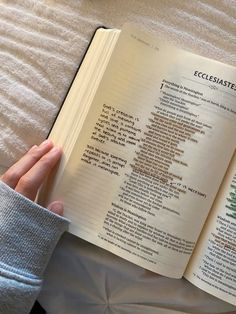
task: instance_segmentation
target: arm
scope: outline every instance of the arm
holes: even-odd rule
[[[17,313],[25,314],[29,312],[40,290],[42,283],[42,276],[51,255],[61,235],[68,228],[68,220],[58,215],[62,213],[62,207],[59,202],[55,202],[49,205],[50,211],[38,205],[33,202],[37,192],[45,177],[55,165],[61,156],[61,151],[57,148],[53,148],[53,144],[49,141],[47,141],[38,147],[34,146],[20,161],[13,166],[1,177],[0,184],[0,313],[6,313],[10,314]]]

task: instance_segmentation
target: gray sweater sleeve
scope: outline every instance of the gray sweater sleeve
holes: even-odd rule
[[[40,290],[42,283],[42,276],[51,255],[61,235],[68,227],[69,221],[66,219],[57,215],[34,203],[16,192],[0,181],[0,313],[3,314],[24,314],[29,313]]]

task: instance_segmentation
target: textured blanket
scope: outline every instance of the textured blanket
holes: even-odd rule
[[[127,21],[133,21],[144,25],[166,40],[188,50],[231,64],[236,66],[236,2],[228,0],[181,1],[173,0],[164,1],[150,0],[145,1],[109,0],[90,1],[82,0],[16,0],[0,1],[0,154],[0,165],[7,167],[23,154],[33,143],[38,143],[47,136],[49,130],[95,28],[102,25],[119,28]]]
[[[197,1],[179,0],[60,0],[0,0],[0,172],[17,160],[31,145],[39,143],[46,137],[58,111],[86,48],[95,29],[102,25],[109,27],[121,28],[124,23],[130,21],[142,24],[148,29],[156,33],[160,38],[187,50],[236,66],[236,0],[201,0]],[[225,303],[215,302],[211,303],[205,301],[205,305],[195,305],[195,313],[221,313],[235,309]],[[176,308],[183,310],[187,308],[181,305],[181,295],[175,300],[170,301],[176,304]],[[167,295],[161,302],[166,306],[170,303]]]

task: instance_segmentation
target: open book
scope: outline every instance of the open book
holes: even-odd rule
[[[72,220],[70,232],[117,255],[145,268],[163,275],[175,278],[184,276],[196,286],[236,306],[236,158],[234,154],[236,143],[236,68],[172,47],[133,25],[126,25],[121,31],[104,29],[97,30],[63,105],[49,138],[64,148],[64,154],[57,173],[50,180],[41,195],[45,202],[61,198],[65,204],[65,216]]]

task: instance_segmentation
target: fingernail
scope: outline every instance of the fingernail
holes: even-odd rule
[[[37,145],[33,145],[30,149],[30,151],[31,151],[37,148],[38,146]]]
[[[51,153],[54,154],[62,153],[62,149],[59,147],[56,146],[54,147],[50,150],[50,155]]]
[[[47,139],[41,143],[39,147],[43,147],[52,142],[51,141],[50,139]]]
[[[52,211],[54,213],[62,216],[63,214],[64,207],[62,202],[58,201],[55,201],[48,206],[48,210]]]

